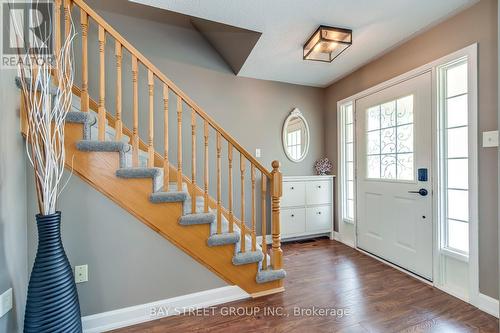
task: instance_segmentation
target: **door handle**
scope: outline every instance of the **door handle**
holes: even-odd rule
[[[413,193],[420,194],[422,196],[427,196],[428,194],[428,190],[427,190],[423,188],[421,189],[420,189],[417,191],[408,191],[408,193]]]

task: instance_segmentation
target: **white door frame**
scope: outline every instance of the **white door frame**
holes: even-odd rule
[[[469,256],[468,260],[469,282],[468,295],[461,295],[440,284],[439,278],[444,272],[441,261],[437,259],[449,253],[443,253],[440,248],[440,226],[439,219],[438,195],[433,195],[433,266],[434,286],[476,306],[481,304],[479,289],[478,248],[478,224],[479,220],[478,211],[478,122],[477,117],[478,111],[478,91],[477,74],[478,70],[477,53],[478,45],[475,43],[471,45],[424,65],[337,102],[337,119],[339,175],[340,184],[337,188],[337,196],[338,200],[337,217],[340,232],[343,221],[343,194],[341,190],[345,175],[343,169],[343,128],[341,107],[349,102],[353,103],[354,113],[357,100],[415,77],[427,72],[432,72],[432,125],[433,159],[432,163],[435,176],[433,180],[433,190],[435,194],[439,193],[439,180],[437,179],[439,167],[439,158],[437,150],[438,144],[438,126],[437,122],[438,106],[437,67],[464,56],[468,56],[469,66],[469,113],[473,115],[469,119],[469,147],[477,147],[471,151],[469,158],[473,167],[469,167],[469,173],[472,177],[469,192],[472,199],[469,206],[471,219],[469,223]],[[354,234],[354,247],[357,248],[357,238]],[[341,241],[343,237],[341,233],[338,237]],[[418,278],[417,276],[403,270],[407,273]],[[356,158],[356,150],[353,154]],[[355,182],[357,176],[355,171]],[[356,229],[356,220],[354,224]]]

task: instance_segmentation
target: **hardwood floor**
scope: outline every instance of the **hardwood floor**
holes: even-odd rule
[[[169,332],[308,332],[343,332],[347,333],[370,332],[458,332],[499,332],[499,324],[497,319],[458,299],[413,278],[340,243],[326,239],[321,239],[310,242],[300,243],[291,243],[284,245],[284,264],[288,274],[285,284],[286,292],[255,299],[245,300],[219,306],[210,311],[210,315],[186,315],[161,319],[115,331],[121,333],[144,332],[150,333]],[[248,315],[244,314],[236,315],[227,313],[232,310],[237,311],[247,311]],[[321,309],[330,313],[320,313]]]

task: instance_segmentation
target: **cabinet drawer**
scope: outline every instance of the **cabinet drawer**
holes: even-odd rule
[[[305,183],[301,182],[283,182],[283,194],[281,202],[281,207],[305,206]]]
[[[323,204],[327,204],[332,202],[332,189],[331,182],[327,181],[315,181],[307,183],[306,188],[307,196],[306,194],[307,200],[307,204],[310,205]]]
[[[284,236],[296,234],[300,233],[304,233],[306,229],[306,223],[305,208],[301,208],[297,209],[281,209],[281,231]]]
[[[306,232],[318,231],[331,230],[332,226],[332,207],[328,205],[329,206],[325,206],[311,207],[307,208],[306,217]]]

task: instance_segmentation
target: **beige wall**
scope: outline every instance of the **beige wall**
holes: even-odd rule
[[[337,117],[336,102],[380,83],[476,42],[479,46],[479,132],[497,129],[497,0],[481,0],[479,3],[417,36],[361,68],[327,88],[326,95],[325,126],[325,148],[327,156],[337,161]],[[479,209],[480,213],[479,230],[479,244],[480,292],[498,299],[498,233],[497,152],[494,148],[479,148]]]

